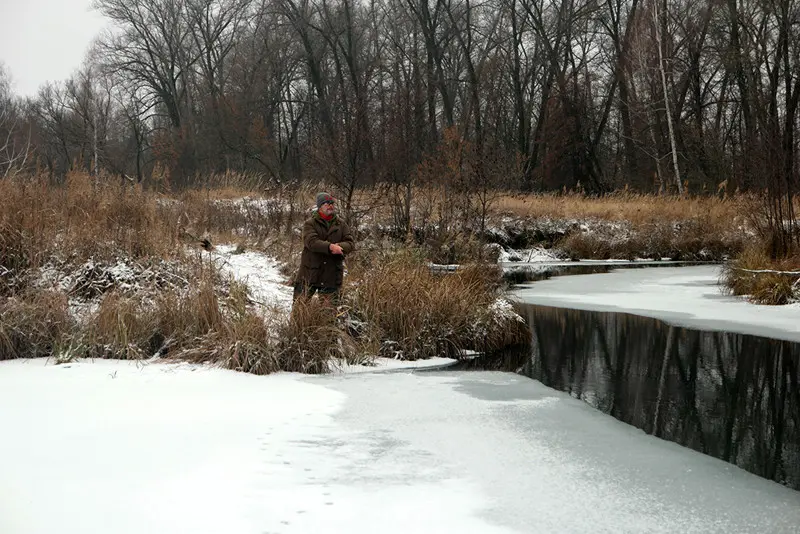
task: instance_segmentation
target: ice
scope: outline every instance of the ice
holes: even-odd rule
[[[309,376],[286,374],[255,376],[195,365],[139,364],[115,361],[80,362],[58,366],[40,360],[0,362],[0,474],[0,531],[4,534],[261,533],[443,533],[725,532],[795,532],[800,524],[800,494],[721,461],[649,436],[535,381],[511,374],[488,372],[405,371]]]
[[[558,277],[533,283],[513,292],[514,298],[526,303],[598,311],[627,312],[663,320],[675,325],[706,330],[724,331],[763,336],[800,342],[800,305],[770,306],[754,304],[743,298],[725,295],[719,282],[721,271],[719,266],[694,266],[690,267],[663,267],[648,269],[618,269],[607,273]]]
[[[0,363],[0,426],[3,430],[0,451],[0,526],[2,534],[183,533],[344,532],[349,533],[462,532],[513,533],[476,515],[485,508],[489,496],[463,476],[442,477],[438,465],[421,463],[417,452],[402,448],[381,455],[379,448],[392,441],[388,435],[350,429],[333,421],[332,415],[342,407],[345,394],[290,373],[262,377],[190,365],[138,364],[114,361],[82,362],[59,366],[47,365],[44,360],[22,360]]]
[[[335,374],[353,374],[400,371],[444,369],[456,365],[459,361],[453,358],[439,357],[435,357],[422,360],[401,360],[382,357],[377,357],[369,364],[346,364],[336,363],[331,366],[331,372]]]

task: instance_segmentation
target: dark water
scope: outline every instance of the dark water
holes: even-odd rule
[[[522,362],[521,372],[551,387],[564,391],[617,418],[657,436],[733,463],[749,471],[800,490],[800,344],[747,335],[702,331],[670,326],[660,321],[628,314],[593,312],[520,304],[519,309],[532,329],[531,355]],[[521,362],[508,359],[504,365],[513,366]]]

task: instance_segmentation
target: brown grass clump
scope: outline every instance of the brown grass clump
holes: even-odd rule
[[[23,229],[13,226],[7,221],[0,221],[0,296],[12,294],[24,290],[27,283],[28,270],[34,262],[33,252],[30,247],[28,237]]]
[[[772,261],[762,245],[755,245],[747,248],[734,260],[724,266],[721,283],[734,295],[741,296],[748,296],[749,300],[757,304],[776,305],[783,305],[795,299],[797,294],[796,285],[800,279],[800,275],[782,274],[771,272],[749,272],[753,271],[780,271],[789,273],[800,271],[800,258],[791,258],[779,261]]]
[[[562,250],[569,258],[574,260],[583,259],[609,259],[613,257],[625,259],[634,259],[636,254],[629,250],[621,250],[621,247],[615,247],[605,238],[578,232],[569,235],[557,243],[558,248]]]
[[[119,293],[113,292],[106,295],[101,302],[98,310],[92,319],[82,341],[86,348],[84,356],[91,357],[135,360],[151,357],[158,349],[158,330],[151,310],[146,310],[139,299],[122,297]]]
[[[369,264],[360,266],[357,283],[350,286],[348,296],[354,314],[372,323],[380,336],[382,355],[410,359],[444,356],[459,357],[465,349],[488,351],[499,350],[509,345],[527,343],[527,329],[514,314],[497,313],[496,304],[498,299],[496,266],[474,266],[447,274],[437,274],[421,261],[418,256],[407,252],[400,252],[376,257]]]
[[[613,221],[629,221],[635,225],[655,221],[673,221],[707,217],[713,220],[731,222],[742,219],[745,213],[743,209],[749,202],[749,198],[744,195],[722,198],[714,196],[697,196],[651,195],[621,191],[599,197],[588,197],[579,193],[555,194],[502,195],[495,202],[495,207],[498,211],[512,213],[522,217],[546,217],[558,219],[592,218]]]
[[[48,356],[68,342],[74,324],[70,316],[65,294],[48,291],[31,291],[15,297],[0,298],[0,361],[19,358]]]
[[[604,232],[586,233],[578,231],[573,232],[556,244],[572,259],[632,259],[643,258],[659,260],[665,258],[673,260],[720,260],[727,254],[735,253],[743,247],[743,235],[739,232],[731,232],[729,226],[722,221],[715,221],[706,216],[677,222],[650,222],[628,229],[624,232]]]
[[[228,316],[218,328],[212,329],[202,335],[183,340],[171,359],[200,363],[210,363],[224,368],[261,375],[285,370],[275,348],[275,341],[273,335],[263,317],[253,312]]]
[[[211,278],[205,278],[195,287],[185,292],[170,291],[150,301],[137,297],[124,297],[114,291],[106,295],[80,342],[80,350],[72,348],[71,355],[105,358],[140,359],[161,356],[171,360],[213,364],[224,368],[256,374],[267,374],[279,371],[314,373],[328,372],[331,359],[354,359],[361,347],[336,322],[336,311],[314,302],[296,307],[290,318],[280,309],[262,316],[249,306],[246,287],[232,281],[226,295],[220,295],[220,284]]]
[[[329,362],[339,361],[355,363],[365,360],[370,351],[374,349],[369,338],[356,339],[343,326],[339,312],[336,307],[322,299],[313,299],[309,301],[298,300],[294,305],[290,319],[279,326],[279,350],[287,370],[308,373],[323,373],[329,371]]]
[[[148,358],[157,354],[170,356],[195,344],[205,336],[223,329],[225,318],[221,309],[211,281],[207,279],[182,294],[174,290],[156,295],[155,300],[146,300],[143,295],[125,297],[116,292],[107,293],[102,300],[97,311],[89,321],[83,340],[87,357],[137,359]]]
[[[0,271],[39,267],[44,259],[57,255],[65,256],[76,262],[82,262],[89,258],[105,259],[123,255],[133,258],[156,256],[171,256],[175,248],[174,234],[169,221],[160,216],[156,195],[135,187],[101,182],[85,174],[71,173],[63,185],[53,184],[43,177],[29,177],[0,181],[0,195],[4,200],[0,205],[0,226],[3,238],[0,248]]]

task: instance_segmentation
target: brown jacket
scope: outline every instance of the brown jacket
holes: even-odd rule
[[[327,288],[339,288],[343,282],[344,257],[355,249],[354,242],[349,226],[336,216],[330,223],[326,223],[316,212],[312,217],[306,220],[303,226],[302,235],[304,246],[301,256],[301,265],[294,283]],[[343,255],[335,255],[330,252],[329,246],[332,242],[340,245],[343,251]]]

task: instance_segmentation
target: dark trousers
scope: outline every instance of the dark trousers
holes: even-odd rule
[[[306,300],[310,300],[315,294],[319,294],[320,297],[330,301],[334,305],[339,305],[339,288],[319,287],[321,286],[308,285],[301,283],[294,284],[293,301],[295,301],[299,298],[303,298]]]

